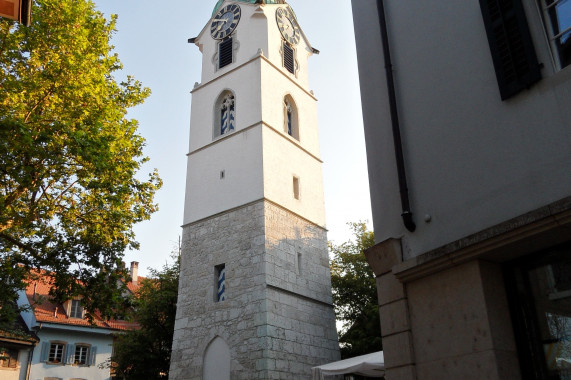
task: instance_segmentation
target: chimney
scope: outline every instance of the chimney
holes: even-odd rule
[[[139,262],[133,261],[132,260],[131,265],[130,274],[132,283],[135,285],[137,285],[138,281],[138,270]]]

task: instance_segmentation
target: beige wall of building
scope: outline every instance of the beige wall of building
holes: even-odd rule
[[[541,78],[514,95],[502,100],[484,16],[490,14],[476,1],[441,3],[418,1],[384,1],[408,191],[416,230],[410,232],[403,224],[388,91],[377,0],[353,0],[353,5],[375,235],[378,244],[366,254],[378,277],[379,298],[387,379],[517,379],[562,378],[571,374],[571,324],[571,233],[571,66],[565,66],[565,55],[550,43],[553,30],[542,0],[516,0],[502,3],[502,22],[521,11],[520,25],[528,33],[538,61]],[[492,7],[496,1],[482,2]]]

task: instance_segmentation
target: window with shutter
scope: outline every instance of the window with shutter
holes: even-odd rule
[[[233,43],[231,37],[219,43],[219,69],[231,64],[233,61]]]
[[[541,79],[540,68],[532,41],[521,0],[480,0],[480,4],[499,88],[502,101],[508,99],[524,89],[528,88],[533,84]]]
[[[63,364],[64,360],[65,350],[66,344],[61,342],[52,342],[50,344],[47,362],[49,363],[56,364]]]
[[[89,353],[89,349],[90,347],[86,345],[81,345],[77,344],[74,351],[73,364],[78,365],[89,365],[90,360]]]
[[[89,363],[88,365],[92,366],[96,365],[97,359],[97,347],[91,347],[89,354]]]

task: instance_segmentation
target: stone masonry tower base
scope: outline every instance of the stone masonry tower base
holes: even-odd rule
[[[331,296],[326,230],[270,201],[263,199],[184,226],[179,300],[170,378],[178,380],[231,380],[277,379],[310,380],[311,367],[340,359]],[[217,301],[217,270],[224,266],[226,274],[226,300]]]

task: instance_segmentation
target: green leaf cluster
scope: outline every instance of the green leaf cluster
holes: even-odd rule
[[[367,230],[365,222],[348,223],[353,232],[354,239],[338,245],[330,243],[330,251],[333,256],[331,263],[331,275],[333,298],[337,319],[343,322],[343,327],[339,333],[339,337],[342,358],[349,358],[382,350],[380,323],[375,275],[368,263],[363,251],[374,245],[374,233]]]
[[[140,329],[130,331],[116,336],[114,344],[114,352],[111,360],[116,378],[126,380],[137,380],[141,379],[152,380],[167,379],[169,371],[175,321],[178,292],[178,285],[180,266],[180,260],[177,256],[173,264],[165,264],[160,271],[151,270],[151,277],[142,281],[141,285],[133,300],[134,310],[131,318],[140,325]]]
[[[155,170],[143,180],[139,179],[138,172],[147,160],[143,153],[145,141],[137,132],[137,121],[127,118],[128,109],[142,103],[151,92],[130,76],[121,82],[114,77],[123,67],[110,42],[115,30],[115,15],[108,21],[88,0],[35,0],[32,26],[25,27],[6,19],[0,20],[0,285],[9,292],[23,287],[23,283],[34,268],[52,272],[56,286],[51,294],[61,301],[80,294],[87,311],[99,310],[105,316],[113,316],[122,302],[121,289],[126,272],[120,266],[125,249],[138,247],[132,228],[135,223],[148,219],[157,208],[152,199],[161,182]]]

